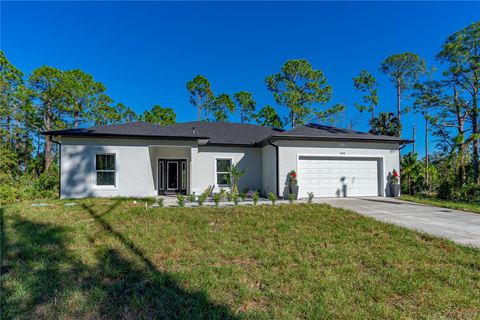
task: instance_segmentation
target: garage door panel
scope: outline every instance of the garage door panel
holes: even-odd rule
[[[330,158],[328,159],[317,157],[300,157],[298,166],[299,178],[299,196],[306,197],[308,192],[313,192],[315,196],[322,197],[365,196],[378,196],[378,161],[374,159],[348,159],[344,158],[334,159]]]

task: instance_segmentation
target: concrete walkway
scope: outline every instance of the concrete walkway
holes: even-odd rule
[[[361,198],[316,198],[314,202],[321,203],[327,203],[333,206],[348,209],[373,218],[383,221],[406,227],[449,239],[461,244],[468,245],[480,248],[480,214],[470,213],[456,210],[409,202],[389,198],[371,197]]]

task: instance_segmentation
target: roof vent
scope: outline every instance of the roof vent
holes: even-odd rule
[[[192,127],[192,133],[195,134],[195,127]]]

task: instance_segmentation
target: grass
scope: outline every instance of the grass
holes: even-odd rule
[[[131,200],[107,199],[88,199],[77,201],[77,206],[64,206],[65,200],[50,201],[47,207],[31,207],[29,202],[0,209],[2,260],[0,311],[2,319],[17,318],[95,318],[258,319],[341,318],[345,319],[386,318],[451,318],[474,319],[480,317],[480,251],[437,238],[373,220],[348,211],[316,204],[218,208],[162,208],[145,210],[143,203],[133,204]]]
[[[480,213],[480,204],[469,203],[460,201],[452,201],[440,200],[435,198],[420,196],[401,195],[400,199],[402,200],[441,207],[470,212],[475,213]]]

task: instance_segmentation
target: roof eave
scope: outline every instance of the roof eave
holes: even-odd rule
[[[242,147],[256,147],[258,146],[257,143],[245,144],[227,143],[221,143],[209,142],[205,145],[208,146],[223,146]]]
[[[397,143],[413,143],[413,140],[404,139],[400,138],[384,139],[380,137],[376,138],[369,138],[335,137],[329,137],[307,136],[299,136],[277,135],[273,135],[263,140],[258,143],[259,146],[265,146],[270,139],[270,141],[287,140],[295,140],[326,141],[330,140],[341,141],[369,142]]]
[[[205,139],[209,139],[209,137],[199,136],[192,137],[190,136],[172,136],[150,135],[146,135],[124,134],[88,133],[84,134],[74,133],[76,134],[71,133],[59,132],[51,131],[49,132],[44,132],[40,133],[43,135],[58,136],[80,138],[113,138],[117,139],[121,138],[130,139],[151,139],[174,140],[192,140]]]

